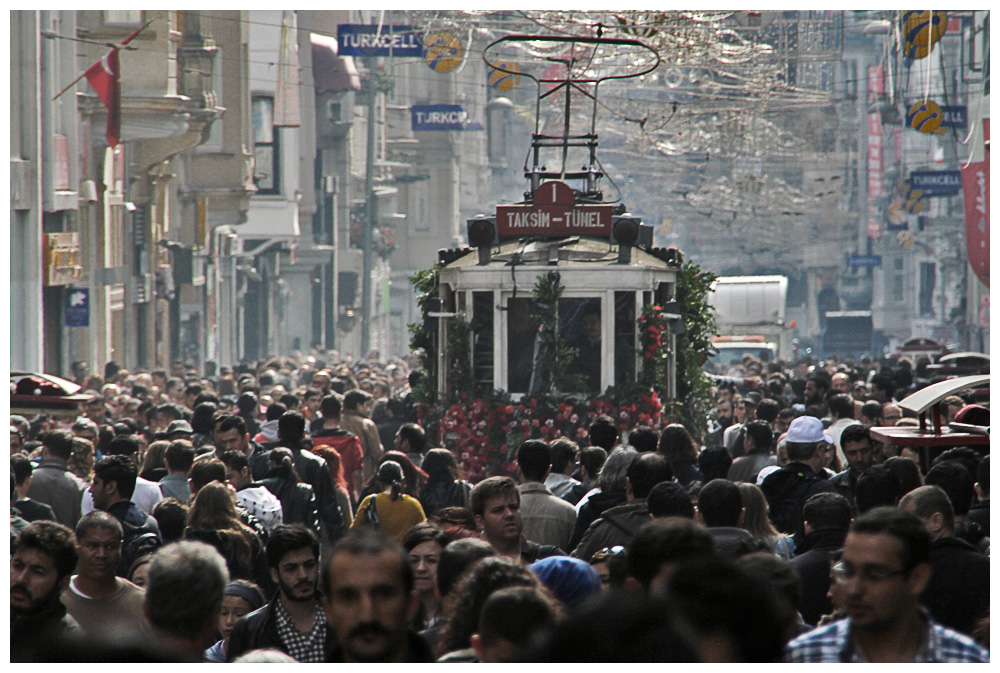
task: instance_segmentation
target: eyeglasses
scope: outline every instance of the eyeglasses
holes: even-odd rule
[[[893,576],[904,575],[909,571],[905,569],[894,571],[887,571],[883,572],[868,570],[859,570],[841,560],[830,568],[835,581],[842,584],[857,576],[867,582],[878,583],[884,581]]]
[[[594,554],[591,559],[591,563],[600,562],[605,560],[609,557],[618,555],[624,553],[625,547],[621,545],[615,545],[615,546],[603,548]]]

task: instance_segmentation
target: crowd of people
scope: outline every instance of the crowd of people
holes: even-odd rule
[[[921,363],[881,359],[763,364],[749,356],[713,384],[714,407],[707,427],[617,427],[613,418],[597,417],[580,441],[527,439],[515,451],[516,478],[498,474],[470,483],[453,454],[422,427],[414,393],[422,375],[409,360],[359,361],[331,352],[203,371],[178,361],[167,371],[129,372],[112,362],[99,377],[77,362],[73,374],[89,396],[75,418],[11,415],[11,655],[13,661],[228,662],[778,662],[984,662],[989,660],[989,457],[970,447],[950,447],[925,470],[912,450],[879,442],[870,427],[916,424],[897,400],[932,382]],[[989,425],[988,410],[969,394],[943,400],[944,420]]]

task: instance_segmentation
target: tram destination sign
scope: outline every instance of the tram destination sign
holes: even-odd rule
[[[522,204],[498,206],[496,210],[497,236],[562,236],[571,235],[608,236],[612,233],[613,206],[609,204],[576,204],[572,190],[563,182],[549,181],[540,186],[534,195],[533,203],[529,205]]]

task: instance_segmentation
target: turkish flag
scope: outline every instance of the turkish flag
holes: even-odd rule
[[[108,109],[108,117],[106,135],[109,145],[113,147],[120,143],[121,115],[120,86],[120,71],[118,53],[118,49],[114,48],[99,61],[89,68],[85,74],[86,78]]]

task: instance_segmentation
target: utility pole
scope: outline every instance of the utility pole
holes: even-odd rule
[[[374,192],[374,173],[376,130],[375,122],[377,90],[375,69],[377,57],[369,56],[364,59],[368,73],[368,107],[365,183],[365,216],[362,228],[363,264],[362,279],[362,291],[361,352],[357,354],[359,359],[366,358],[371,346],[372,293],[373,253],[373,236],[377,218],[377,205]]]

